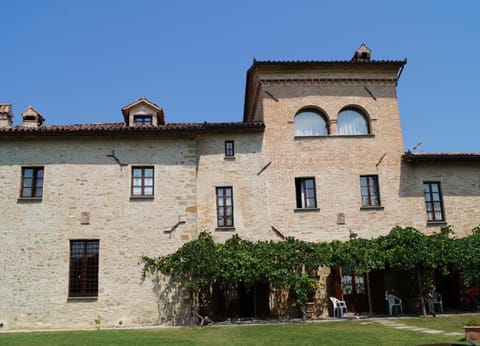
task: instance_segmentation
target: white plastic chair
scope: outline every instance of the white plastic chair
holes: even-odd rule
[[[400,312],[400,314],[403,314],[402,301],[401,299],[394,295],[390,294],[389,293],[386,297],[386,300],[388,304],[388,312],[391,317],[392,315],[395,307],[399,308]]]
[[[345,302],[334,297],[330,297],[329,299],[331,300],[333,307],[333,315],[335,319],[338,310],[338,317],[340,318],[344,316],[344,315],[347,311],[347,306]]]
[[[436,304],[437,306],[438,304],[440,313],[443,313],[443,303],[442,296],[441,294],[437,292],[433,292],[431,301],[434,309]]]

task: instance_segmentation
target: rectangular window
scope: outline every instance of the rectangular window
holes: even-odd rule
[[[141,126],[152,125],[152,116],[148,115],[146,116],[134,116],[134,120],[135,126]]]
[[[154,167],[132,167],[132,183],[131,192],[132,196],[153,196],[154,192]]]
[[[315,180],[312,176],[312,178],[295,178],[296,194],[296,200],[297,208],[317,208],[316,197]]]
[[[343,266],[342,269],[342,289],[344,295],[359,294],[366,294],[365,279],[364,275],[357,275],[352,271],[350,266]]]
[[[218,227],[234,227],[233,214],[233,194],[232,187],[216,187],[217,212],[217,223]]]
[[[423,182],[424,189],[425,205],[426,205],[427,219],[429,221],[443,221],[445,220],[444,216],[444,212],[441,191],[439,182]]]
[[[362,207],[376,206],[380,206],[380,201],[378,179],[378,175],[370,175],[368,176],[360,176],[361,198]]]
[[[41,198],[43,194],[44,167],[22,167],[22,178],[21,197],[28,197]]]
[[[234,141],[232,140],[227,140],[229,141],[225,141],[225,157],[234,157],[235,153],[234,152]]]
[[[98,278],[99,256],[99,240],[70,240],[70,269],[69,292],[69,297],[98,297]]]

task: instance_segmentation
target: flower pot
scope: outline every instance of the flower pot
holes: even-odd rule
[[[312,318],[314,314],[315,310],[315,302],[307,302],[305,303],[305,307],[306,317],[308,318]]]
[[[470,343],[475,345],[480,344],[480,326],[464,326],[465,333],[465,337],[466,341],[470,342]]]

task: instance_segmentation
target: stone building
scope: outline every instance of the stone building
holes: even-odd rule
[[[0,233],[1,239],[0,322],[3,329],[91,326],[98,315],[105,326],[149,325],[159,323],[174,323],[182,318],[181,298],[177,307],[163,307],[153,286],[141,282],[138,260],[141,255],[156,256],[171,253],[203,230],[211,231],[216,240],[223,241],[235,234],[250,240],[278,240],[286,235],[309,241],[346,240],[352,232],[366,239],[388,233],[394,225],[412,226],[426,233],[434,232],[448,223],[462,236],[480,223],[480,153],[413,153],[404,151],[396,88],[406,61],[372,60],[370,50],[363,44],[349,61],[254,61],[247,73],[245,104],[243,121],[232,123],[168,123],[162,108],[143,97],[122,108],[123,122],[110,124],[44,125],[45,118],[31,106],[22,113],[23,125],[13,126],[13,113],[11,104],[0,104]],[[340,291],[356,310],[364,312],[366,297],[364,279],[344,271],[342,275],[352,281],[348,290]],[[269,313],[248,308],[241,312],[242,317],[264,316]],[[391,284],[392,278],[384,274],[376,279],[381,290]],[[250,306],[259,296],[243,298],[242,306]],[[268,299],[268,287],[261,296]]]

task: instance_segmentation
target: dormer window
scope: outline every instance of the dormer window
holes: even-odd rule
[[[151,126],[152,124],[152,116],[150,115],[134,115],[134,122],[135,126]]]
[[[154,103],[143,97],[138,100],[133,102],[126,106],[122,108],[122,112],[124,117],[126,126],[132,127],[151,126],[160,126],[165,125],[164,113],[163,109]]]

